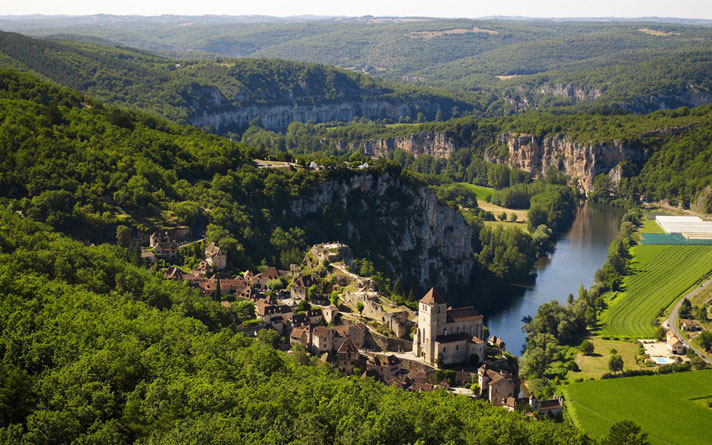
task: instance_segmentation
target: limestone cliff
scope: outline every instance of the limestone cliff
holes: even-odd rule
[[[442,133],[424,132],[419,132],[407,136],[391,137],[361,141],[336,141],[336,147],[340,150],[346,150],[350,151],[361,149],[366,155],[380,157],[397,149],[410,153],[416,156],[425,154],[436,157],[448,158],[456,148],[454,141]]]
[[[436,103],[408,103],[396,100],[391,101],[379,99],[360,99],[337,102],[313,103],[302,103],[295,101],[288,103],[281,101],[273,103],[256,102],[237,105],[223,96],[219,91],[206,94],[206,103],[196,106],[196,112],[188,118],[192,125],[201,127],[207,126],[219,133],[229,130],[245,129],[253,119],[259,116],[265,128],[271,130],[285,130],[291,122],[308,122],[319,123],[335,121],[350,121],[355,117],[364,117],[368,119],[377,119],[388,118],[396,120],[403,116],[415,115],[415,110],[424,110],[430,114],[436,113],[439,109]]]
[[[626,146],[622,141],[616,140],[595,144],[580,143],[573,141],[565,134],[559,134],[538,140],[531,135],[506,133],[499,136],[498,141],[499,146],[507,145],[506,155],[501,159],[497,159],[491,152],[487,156],[489,161],[504,161],[510,166],[529,171],[536,175],[546,172],[552,167],[564,172],[571,178],[578,181],[580,189],[587,194],[592,190],[595,177],[603,173],[612,173],[613,179],[619,181],[622,173],[620,166],[624,161],[639,162],[644,159],[645,153],[638,149]]]
[[[308,227],[310,219],[318,224],[329,224],[340,227],[340,239],[327,241],[340,241],[350,244],[357,256],[368,257],[381,270],[392,276],[401,278],[404,287],[423,290],[433,285],[444,290],[466,285],[469,281],[474,261],[471,229],[456,210],[441,203],[428,187],[412,179],[398,174],[379,171],[351,171],[332,175],[313,187],[310,192],[291,202],[291,212]]]

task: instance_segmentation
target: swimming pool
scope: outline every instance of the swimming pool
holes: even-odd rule
[[[674,360],[671,359],[667,357],[653,357],[654,361],[659,364],[669,364],[674,363]]]

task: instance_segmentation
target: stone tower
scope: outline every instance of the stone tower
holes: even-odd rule
[[[419,302],[418,321],[418,329],[413,341],[413,354],[416,356],[423,356],[426,362],[433,364],[437,358],[435,350],[435,337],[442,334],[441,329],[446,325],[447,303],[432,287]]]

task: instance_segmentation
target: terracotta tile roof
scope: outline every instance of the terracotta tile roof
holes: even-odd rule
[[[447,308],[447,323],[475,320],[484,318],[481,314],[478,314],[474,307],[470,306],[469,307],[453,308]]]
[[[206,257],[213,257],[219,254],[224,254],[224,253],[221,248],[217,246],[214,242],[212,242],[206,247],[205,251]]]
[[[443,304],[447,302],[436,292],[434,288],[431,288],[420,301],[422,303],[431,305],[436,304]]]
[[[320,336],[329,332],[329,328],[322,326],[318,326],[318,327],[314,329],[313,333],[318,336]]]
[[[480,339],[481,338],[474,336],[476,337],[472,337],[471,341],[476,344],[484,344],[485,342],[484,340]]]
[[[440,335],[435,338],[435,341],[442,344],[445,343],[449,343],[465,341],[471,339],[469,335],[463,332],[459,333],[444,335]]]
[[[349,338],[338,348],[337,354],[342,355],[349,355],[358,354],[358,349]]]
[[[228,301],[221,301],[221,306],[223,307],[230,308],[231,306],[230,302]]]
[[[555,400],[552,400],[540,401],[540,410],[549,410],[558,409],[562,408],[562,404],[560,400],[553,399]]]

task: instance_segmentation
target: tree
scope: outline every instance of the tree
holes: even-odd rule
[[[475,395],[479,395],[481,389],[479,384],[477,383],[472,383],[470,386],[470,388],[471,392]]]
[[[648,445],[651,443],[647,438],[647,433],[642,432],[640,427],[633,422],[628,420],[623,420],[611,426],[608,437],[604,438],[602,444],[605,445]]]
[[[516,213],[511,213],[509,217],[509,220],[512,222],[516,222],[518,219],[518,217]]]
[[[706,331],[701,332],[697,338],[697,340],[701,347],[708,351],[712,348],[712,331],[704,330]]]
[[[613,354],[609,360],[608,365],[610,371],[615,372],[619,372],[623,370],[624,363],[622,357],[617,354]]]
[[[680,309],[679,314],[681,318],[689,318],[691,314],[692,307],[690,302],[689,299],[685,298],[682,303]]]
[[[694,317],[698,320],[702,322],[704,322],[708,321],[707,310],[707,308],[703,305],[701,305],[694,308]]]
[[[667,333],[667,330],[662,326],[658,326],[657,330],[656,331],[656,339],[659,341],[665,341]]]
[[[126,248],[130,248],[131,244],[131,233],[129,227],[122,225],[118,225],[116,231],[116,243],[120,246]]]
[[[584,354],[586,355],[590,355],[594,353],[594,345],[591,341],[587,340],[584,340],[579,347],[580,351]]]
[[[498,219],[501,221],[506,221],[507,217],[507,213],[503,211],[503,212],[498,215]]]
[[[302,300],[298,303],[297,307],[297,311],[300,312],[304,312],[310,310],[311,307],[309,302],[306,300]]]
[[[362,316],[362,313],[364,309],[364,305],[363,302],[359,301],[358,303],[357,301],[357,309],[360,315]]]

